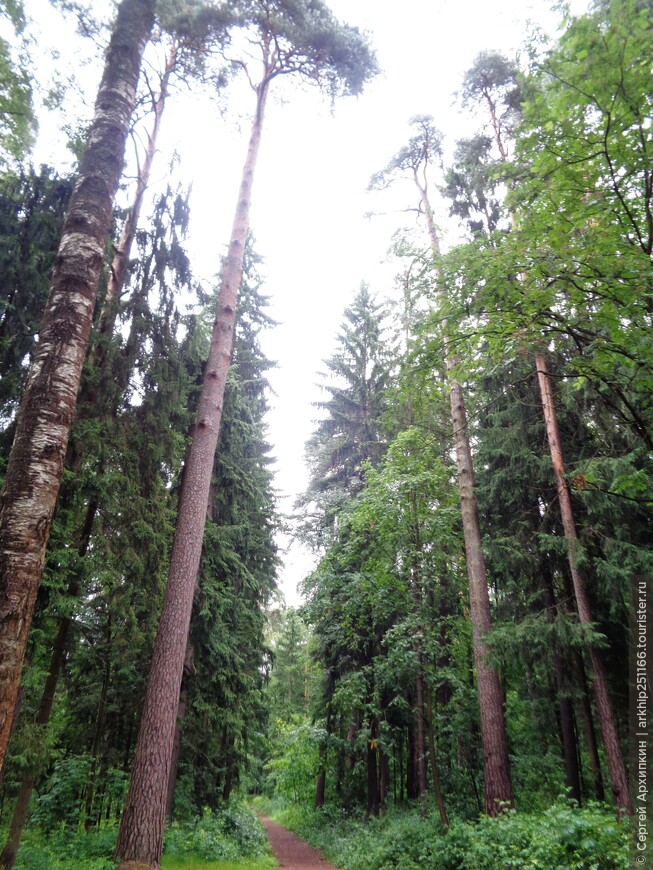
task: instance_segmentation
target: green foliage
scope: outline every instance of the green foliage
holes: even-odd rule
[[[299,502],[304,513],[308,512],[310,522],[304,523],[307,539],[315,546],[320,546],[350,496],[359,492],[364,487],[365,463],[377,465],[384,451],[383,416],[387,403],[386,391],[391,372],[392,358],[387,345],[385,311],[370,293],[367,285],[362,285],[350,306],[344,311],[344,320],[339,333],[337,351],[326,362],[328,380],[321,385],[329,397],[318,404],[323,416],[306,448],[311,480],[308,490]]]
[[[255,28],[261,43],[273,39],[276,51],[274,66],[268,73],[270,78],[281,75],[297,74],[316,84],[333,98],[339,94],[355,95],[361,92],[366,82],[378,72],[375,55],[365,35],[356,28],[338,21],[323,0],[273,0],[269,3],[258,0],[242,0],[232,4],[237,22],[242,26]]]
[[[25,20],[22,1],[18,0],[4,0],[0,5],[0,22],[4,19],[9,21],[13,31],[11,40],[0,37],[0,155],[3,160],[20,161],[31,147],[37,124],[33,104],[33,89],[27,62],[27,47],[22,36]]]
[[[315,783],[318,767],[318,748],[325,735],[322,730],[296,716],[287,722],[276,721],[275,726],[275,737],[270,750],[270,758],[266,765],[267,783],[267,790],[275,792],[289,802],[299,805],[310,805],[314,797]]]
[[[164,848],[164,858],[181,858],[192,855],[204,861],[235,861],[245,858],[263,858],[268,852],[267,838],[255,814],[247,804],[233,801],[219,811],[212,811],[206,808],[200,817],[185,823],[173,823],[166,829]]]
[[[36,826],[30,826],[24,834],[16,864],[17,870],[80,870],[112,870],[114,863],[110,857],[114,849],[117,832],[116,824],[110,824],[86,834],[83,830],[72,830],[65,825],[45,832]]]
[[[224,862],[232,862],[246,870],[261,870],[274,864],[270,862],[267,839],[261,825],[250,807],[243,803],[232,802],[218,813],[205,810],[202,816],[186,824],[173,823],[166,831],[163,867],[191,869],[194,865],[204,867],[210,862],[221,862],[217,865],[218,870],[225,870]],[[80,828],[75,829],[65,824],[46,828],[33,825],[25,833],[16,865],[17,870],[109,870],[115,866],[111,858],[117,835],[117,824],[113,821],[86,833]]]
[[[271,624],[270,641],[272,664],[270,679],[267,689],[270,716],[273,723],[278,720],[286,722],[294,721],[297,716],[308,715],[313,678],[312,662],[309,656],[309,630],[297,612],[292,607],[269,615]]]
[[[394,867],[404,870],[502,870],[521,867],[548,870],[623,870],[628,866],[629,831],[625,823],[617,823],[610,811],[597,804],[581,809],[567,803],[557,803],[537,815],[510,811],[494,819],[483,817],[476,823],[454,820],[445,835],[436,817],[421,818],[415,811],[394,811],[381,818],[364,821],[334,818],[332,814],[293,810],[282,815],[281,819],[326,854],[329,859],[344,870],[383,870]]]
[[[16,173],[5,173],[0,182],[0,273],[2,277],[0,289],[0,402],[2,409],[0,424],[4,430],[12,419],[17,407],[27,370],[26,362],[29,358],[42,316],[49,287],[51,273],[64,215],[72,188],[72,179],[58,177],[51,168],[44,166],[37,172],[31,169]]]

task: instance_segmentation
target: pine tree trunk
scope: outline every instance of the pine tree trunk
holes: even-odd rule
[[[257,109],[252,128],[227,258],[224,267],[205,378],[200,398],[197,420],[184,472],[166,590],[156,639],[129,790],[118,837],[116,855],[121,861],[120,868],[134,867],[134,863],[158,870],[162,849],[166,796],[179,695],[195,585],[200,560],[212,472],[221,416],[225,386],[231,358],[237,297],[241,279],[244,251],[248,228],[253,174],[259,148],[268,84],[265,80],[257,92]]]
[[[173,815],[175,791],[181,747],[182,736],[187,707],[187,687],[186,683],[190,675],[196,671],[193,664],[194,654],[194,645],[189,641],[186,648],[182,681],[176,719],[170,773],[167,787],[166,804],[166,819],[171,820]],[[196,583],[195,593],[200,587]]]
[[[110,226],[112,207],[123,167],[126,136],[134,104],[142,55],[153,21],[153,0],[122,0],[111,40],[90,133],[63,229],[47,303],[18,418],[3,490],[0,517],[0,752],[0,768],[4,760],[33,611],[59,487],[97,292],[97,286]]]
[[[461,513],[469,588],[473,646],[477,683],[484,766],[485,790],[485,812],[492,817],[504,806],[512,806],[513,799],[504,710],[504,701],[498,674],[495,668],[487,662],[488,654],[486,638],[491,628],[491,613],[476,494],[473,465],[463,390],[456,377],[457,362],[447,332],[447,324],[443,320],[443,339],[445,362],[449,380],[451,413],[461,506]],[[440,256],[440,246],[432,210],[429,204],[426,189],[420,187],[425,208],[434,257]]]
[[[558,428],[557,415],[546,361],[542,352],[537,352],[535,357],[538,380],[547,434],[557,489],[564,532],[567,543],[569,565],[580,624],[586,626],[592,625],[592,615],[584,581],[577,564],[578,541],[570,495],[564,473],[564,464]],[[592,666],[595,697],[615,804],[620,815],[632,815],[633,808],[617,730],[601,658],[597,649],[592,644],[588,650]]]

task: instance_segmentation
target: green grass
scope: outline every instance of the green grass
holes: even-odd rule
[[[252,861],[244,860],[241,862],[229,862],[215,861],[207,862],[190,858],[178,858],[164,858],[162,862],[162,870],[271,870],[278,866],[276,861],[272,858],[267,857]]]

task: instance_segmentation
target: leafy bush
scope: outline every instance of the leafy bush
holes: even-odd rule
[[[59,828],[45,831],[30,825],[25,831],[17,857],[16,870],[72,870],[113,870],[115,863],[112,859],[117,833],[117,826],[111,825],[85,833],[81,830],[74,833],[63,823]]]
[[[57,761],[47,783],[47,790],[38,797],[35,810],[31,818],[33,824],[46,830],[51,830],[62,824],[75,826],[79,823],[83,797],[88,783],[91,766],[91,757],[87,755],[65,757]]]
[[[512,811],[497,819],[483,818],[474,829],[467,850],[463,866],[467,870],[482,868],[489,870],[502,870],[507,867],[531,867],[552,870],[619,870],[628,866],[628,829],[626,824],[617,824],[611,811],[596,805],[580,809],[567,804],[556,804],[539,815],[520,814]]]
[[[234,801],[219,812],[205,811],[202,818],[182,824],[173,824],[166,830],[164,850],[166,857],[179,858],[194,858],[200,861],[234,861],[263,858],[270,853],[267,838],[255,814],[248,805]],[[112,823],[85,833],[81,827],[75,831],[64,821],[56,828],[50,827],[46,830],[31,825],[25,830],[15,870],[105,870],[114,870],[115,864],[112,858],[117,836],[117,823]],[[0,836],[6,839],[6,832],[0,830]]]
[[[521,867],[536,870],[625,870],[628,865],[628,825],[616,823],[611,809],[594,804],[580,809],[566,802],[556,804],[540,814],[528,814],[511,811],[496,819],[484,817],[475,823],[453,820],[448,833],[444,833],[435,814],[423,819],[414,811],[392,811],[380,819],[339,819],[328,813],[315,813],[296,807],[283,811],[282,821],[327,854],[329,859],[345,870],[372,870],[433,868],[439,870],[516,870]]]
[[[166,856],[194,855],[204,860],[223,860],[232,861],[241,858],[255,858],[266,854],[268,850],[267,838],[253,811],[244,803],[233,802],[216,813],[207,808],[200,819],[179,823],[174,823],[166,830],[164,852]]]

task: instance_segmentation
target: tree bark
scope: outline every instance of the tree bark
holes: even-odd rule
[[[224,267],[205,378],[200,398],[197,419],[184,473],[166,591],[156,639],[129,790],[119,832],[116,853],[121,868],[138,865],[159,870],[162,849],[166,796],[179,695],[195,585],[200,560],[211,478],[220,423],[225,386],[231,358],[237,297],[242,275],[244,250],[248,229],[253,175],[259,148],[269,83],[265,79],[257,91],[257,106],[249,142],[227,258]]]
[[[573,657],[574,670],[578,687],[580,694],[581,714],[583,722],[583,730],[592,776],[594,796],[597,801],[602,802],[606,799],[598,745],[589,689],[587,683],[585,669],[582,656],[578,650],[573,650]]]
[[[417,760],[414,717],[413,721],[408,723],[407,730],[407,753],[406,776],[406,796],[408,800],[413,800],[418,797],[417,774]]]
[[[463,390],[456,376],[457,361],[447,334],[447,323],[443,320],[443,340],[445,363],[449,380],[451,412],[459,487],[469,589],[474,659],[476,671],[485,780],[485,811],[490,816],[496,815],[503,806],[512,806],[513,799],[504,710],[504,701],[498,673],[494,667],[487,662],[488,650],[486,639],[491,627],[491,613],[476,494],[473,465]],[[424,204],[433,254],[436,258],[440,256],[440,244],[426,189],[415,176],[415,180]]]
[[[578,566],[578,541],[570,495],[564,473],[564,463],[559,433],[556,409],[546,360],[542,352],[536,352],[535,359],[539,386],[547,434],[559,501],[564,533],[567,543],[567,553],[579,620],[582,626],[591,626],[593,620],[583,577]],[[620,815],[632,815],[633,810],[624,763],[601,657],[594,645],[590,645],[588,651],[592,667],[595,698],[615,803]]]
[[[152,127],[147,136],[144,158],[137,174],[136,187],[132,203],[128,211],[112,258],[108,283],[99,321],[99,333],[105,335],[113,332],[114,320],[109,313],[114,300],[120,297],[127,274],[127,268],[142,208],[145,193],[149,185],[152,167],[157,149],[157,144],[166,101],[169,91],[170,80],[176,66],[177,48],[174,42],[167,55],[158,94],[152,98],[152,108],[153,118]],[[97,351],[101,353],[101,344]]]
[[[434,731],[433,722],[433,711],[431,693],[428,683],[425,683],[427,710],[428,732],[430,757],[433,780],[433,787],[435,800],[439,812],[442,825],[446,832],[448,829],[448,819],[442,793],[437,763]]]
[[[111,658],[112,624],[111,604],[109,600],[108,605],[107,622],[105,633],[106,647],[104,655],[103,682],[97,710],[92,751],[92,761],[86,791],[84,819],[84,829],[87,834],[92,823],[91,815],[93,807],[95,788],[98,777],[98,768],[100,764],[102,738],[105,726],[105,720],[111,673]]]
[[[368,739],[367,754],[367,809],[368,815],[379,816],[379,788],[378,765],[378,724],[375,717],[373,717],[370,726],[370,738]]]
[[[187,708],[187,680],[195,671],[193,662],[194,654],[194,645],[189,641],[186,648],[182,681],[176,719],[170,772],[167,788],[166,803],[166,819],[171,820],[173,815],[175,791],[181,747],[183,729]],[[195,592],[198,588],[196,583]]]
[[[415,750],[417,770],[417,777],[418,795],[420,807],[420,815],[424,817],[426,813],[426,759],[425,755],[423,679],[421,671],[421,657],[417,651],[416,692],[416,701],[414,710],[415,732]]]
[[[84,356],[87,347],[100,272],[110,227],[112,206],[122,171],[128,127],[134,104],[143,50],[153,23],[153,0],[122,0],[111,40],[91,129],[63,229],[46,308],[17,421],[15,438],[9,459],[0,512],[0,722],[0,767],[4,760],[33,611],[62,474]]]
[[[27,818],[28,809],[36,778],[36,773],[33,766],[22,779],[13,815],[8,832],[7,841],[0,857],[0,867],[9,870],[14,866]],[[51,657],[49,671],[35,720],[36,724],[45,728],[49,720],[53,704],[60,669],[63,659],[72,620],[68,617],[63,617],[60,622]]]
[[[580,773],[578,761],[578,749],[573,714],[573,706],[565,676],[564,659],[556,642],[553,652],[553,658],[560,722],[560,731],[565,771],[565,785],[569,796],[580,804],[581,800],[581,794]],[[544,592],[549,622],[554,623],[558,610],[552,576],[548,564],[544,563],[541,567],[542,574],[544,581]]]

